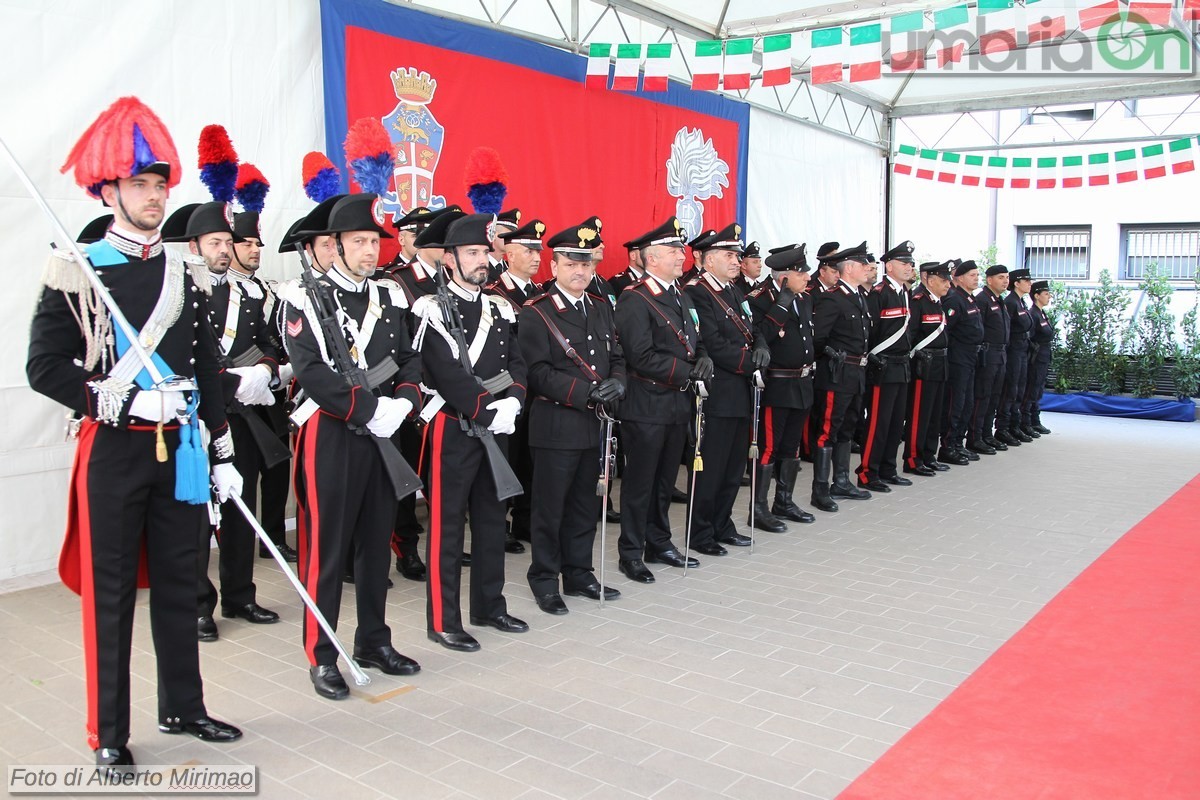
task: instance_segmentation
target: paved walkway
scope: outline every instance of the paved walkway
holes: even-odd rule
[[[226,748],[156,733],[154,664],[145,609],[138,612],[134,639],[133,750],[140,763],[251,763],[259,768],[261,798],[375,797],[598,800],[602,798],[832,798],[929,711],[1066,584],[1136,522],[1200,471],[1200,425],[1046,415],[1053,436],[865,502],[843,502],[843,511],[779,535],[760,533],[755,551],[708,559],[687,575],[657,564],[654,586],[633,585],[615,570],[615,530],[610,532],[607,579],[625,595],[605,606],[569,597],[570,615],[554,618],[538,612],[523,581],[529,556],[508,556],[509,609],[534,629],[516,637],[476,628],[483,651],[461,655],[436,647],[424,635],[424,586],[395,577],[388,608],[395,646],[421,662],[424,671],[408,680],[378,675],[350,700],[333,704],[312,693],[299,640],[299,604],[274,564],[258,561],[259,601],[282,612],[283,622],[263,628],[221,620],[221,641],[200,646],[208,707],[214,715],[244,727],[246,738]],[[78,600],[63,587],[54,584],[0,594],[0,718],[0,761],[6,764],[91,763],[84,741]],[[352,641],[353,597],[348,591],[343,607],[343,641]],[[677,544],[682,542],[682,506],[676,506]]]

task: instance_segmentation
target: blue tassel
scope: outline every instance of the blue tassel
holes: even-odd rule
[[[503,203],[507,193],[507,188],[503,182],[491,182],[482,184],[474,184],[467,189],[467,195],[476,213],[484,213],[497,214],[501,211]]]
[[[179,427],[180,444],[176,454],[176,481],[175,496],[177,500],[191,504],[200,505],[207,503],[211,497],[207,452],[202,445],[198,419],[196,412],[198,392],[194,392],[189,400],[188,411],[188,423]]]

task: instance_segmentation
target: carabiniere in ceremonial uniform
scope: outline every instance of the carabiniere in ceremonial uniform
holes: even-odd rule
[[[912,381],[909,386],[903,458],[905,472],[925,477],[933,476],[939,471],[945,471],[949,468],[937,460],[943,406],[946,395],[948,333],[943,298],[949,290],[952,262],[926,262],[920,265],[921,283],[913,293],[910,306],[911,326],[910,332]]]

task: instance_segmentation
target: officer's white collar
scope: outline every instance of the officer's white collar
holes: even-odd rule
[[[325,274],[331,282],[338,288],[347,292],[354,293],[365,292],[367,287],[367,280],[357,283],[340,272],[335,264]]]
[[[705,279],[709,281],[710,285],[714,285],[714,287],[722,291],[729,286],[729,282],[723,281],[714,274],[706,271],[703,274]]]
[[[216,286],[225,285],[228,281],[228,276],[227,272],[221,273],[210,272],[209,274],[210,278],[210,282],[212,286]]]
[[[531,284],[531,281],[521,278],[509,269],[504,273],[515,283],[517,287],[523,291]]]
[[[665,281],[652,273],[647,272],[645,274],[656,281],[665,291],[675,287],[675,281]]]
[[[448,281],[448,289],[461,298],[473,302],[478,300],[481,292],[477,289],[473,292],[463,288],[456,281]]]
[[[902,293],[906,287],[891,276],[885,273],[884,277],[890,284],[894,290],[898,293]]]

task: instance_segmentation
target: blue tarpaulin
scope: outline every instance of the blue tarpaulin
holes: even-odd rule
[[[1045,392],[1040,402],[1041,410],[1046,411],[1139,419],[1147,419],[1184,422],[1194,422],[1196,418],[1196,408],[1193,400],[1177,400],[1158,398],[1135,398],[1094,394],[1059,394]]]

